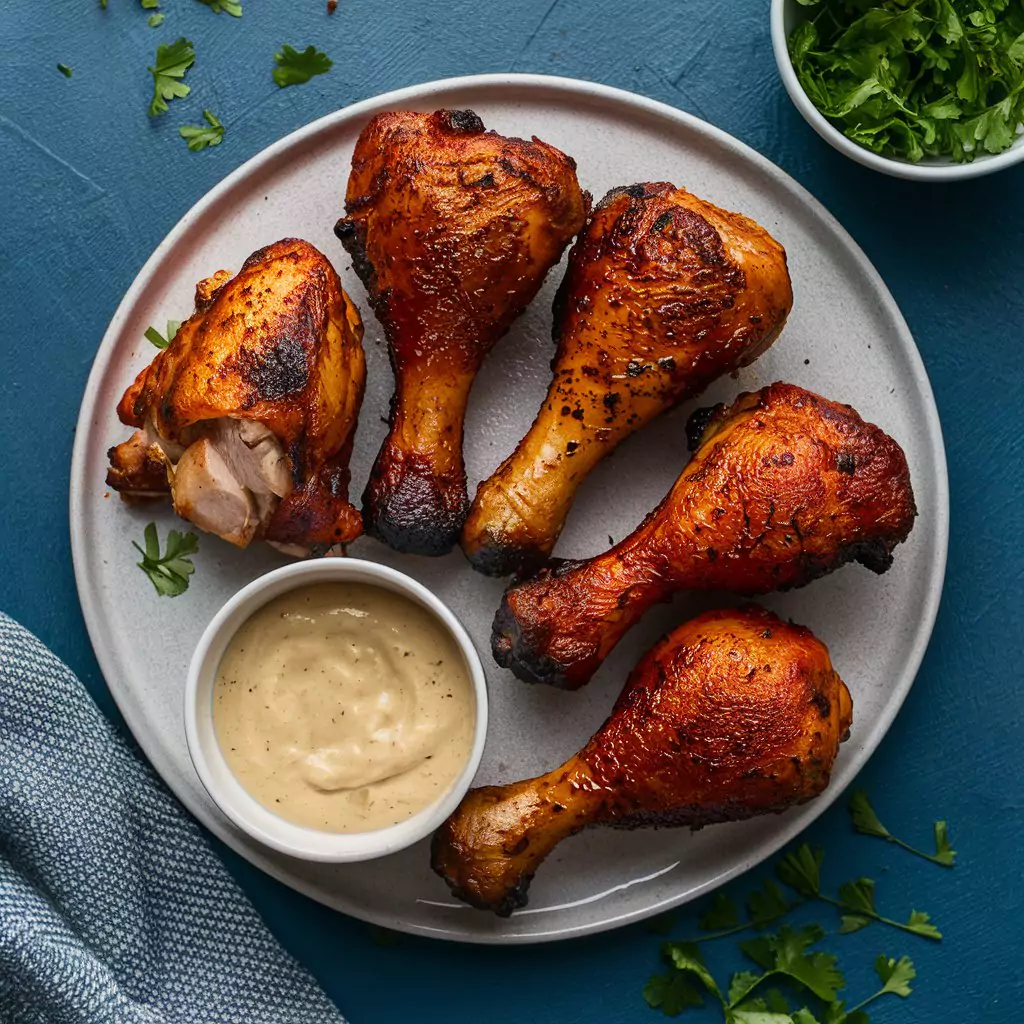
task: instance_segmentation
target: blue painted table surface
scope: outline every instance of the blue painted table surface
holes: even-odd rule
[[[909,321],[930,373],[945,430],[952,490],[952,534],[945,592],[935,634],[915,687],[890,734],[859,779],[893,828],[927,845],[933,817],[948,817],[961,862],[953,872],[924,864],[877,840],[852,836],[842,801],[810,829],[808,838],[825,846],[828,883],[867,873],[879,879],[879,903],[896,916],[915,907],[931,911],[946,935],[940,945],[877,927],[830,941],[850,968],[851,996],[868,986],[876,953],[911,954],[920,974],[913,997],[878,1005],[875,1021],[965,1022],[1018,1020],[1024,982],[1018,959],[1022,944],[1022,788],[1024,538],[1024,300],[1024,168],[946,187],[887,180],[840,157],[810,131],[785,96],[772,58],[766,0],[651,0],[641,5],[608,0],[415,0],[342,0],[331,18],[320,0],[246,0],[243,19],[215,14],[195,0],[166,0],[164,26],[151,30],[137,0],[76,0],[53,4],[0,0],[5,69],[0,78],[0,355],[3,545],[0,605],[39,635],[77,671],[106,711],[117,717],[92,654],[76,598],[68,540],[68,468],[79,401],[97,345],[118,302],[151,251],[197,199],[239,164],[294,129],[343,105],[393,88],[446,76],[512,70],[593,79],[672,103],[730,132],[785,168],[839,218],[874,261]],[[641,986],[656,962],[659,940],[642,925],[565,944],[512,948],[472,947],[405,938],[389,948],[372,941],[369,927],[313,904],[221,849],[225,860],[284,944],[312,970],[354,1024],[412,1020],[458,1022],[623,1022],[661,1019],[641,1002]],[[154,47],[184,34],[197,44],[191,95],[158,121],[146,118]],[[334,59],[334,70],[304,86],[279,90],[271,81],[272,54],[284,42],[318,45]],[[193,155],[177,136],[177,125],[198,121],[207,106],[229,126],[223,146]],[[768,872],[764,869],[730,887],[739,895]],[[711,952],[717,963],[729,963],[728,948]],[[57,72],[58,61],[74,68],[71,80]],[[694,927],[688,913],[676,931]]]

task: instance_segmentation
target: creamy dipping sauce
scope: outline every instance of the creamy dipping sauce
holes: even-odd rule
[[[231,770],[251,796],[277,815],[293,823],[328,832],[349,833],[370,831],[401,822],[429,805],[452,785],[470,757],[475,723],[475,699],[466,662],[452,635],[430,612],[403,595],[370,584],[334,583],[302,587],[276,598],[254,614],[233,637],[221,661],[213,694],[213,719],[219,746]]]

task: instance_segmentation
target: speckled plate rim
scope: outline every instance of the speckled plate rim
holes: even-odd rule
[[[97,396],[115,355],[115,343],[131,312],[169,254],[198,220],[210,214],[224,197],[286,151],[334,130],[339,122],[368,117],[381,110],[420,103],[434,95],[507,86],[522,90],[556,91],[627,107],[672,122],[705,136],[763,174],[807,208],[846,249],[879,296],[898,333],[898,340],[923,402],[931,458],[927,470],[932,471],[939,506],[929,511],[935,516],[937,544],[927,591],[903,673],[893,683],[890,700],[871,726],[863,746],[848,767],[852,779],[881,742],[909,692],[927,648],[941,600],[948,551],[949,507],[948,473],[939,417],[927,372],[906,322],[877,271],[851,236],[811,194],[775,164],[729,134],[689,114],[661,102],[601,84],[555,76],[510,73],[455,77],[414,85],[365,99],[311,122],[258,153],[216,185],[187,212],[148,259],[120,303],[100,345],[85,390],[77,426],[71,466],[69,507],[72,554],[80,603],[93,648],[113,698],[140,747],[171,790],[208,830],[245,859],[281,882],[311,898],[360,919],[392,929],[437,938],[484,944],[520,944],[551,941],[597,933],[633,923],[698,898],[762,862],[795,838],[832,804],[842,791],[834,785],[764,843],[751,849],[748,855],[684,894],[599,920],[527,934],[471,933],[407,923],[389,915],[376,913],[341,898],[328,902],[316,887],[286,871],[226,828],[226,821],[195,806],[160,745],[152,740],[143,717],[131,702],[129,689],[117,678],[113,658],[103,643],[104,626],[94,596],[95,580],[83,569],[88,544],[82,507],[87,486],[86,465],[91,428],[98,419]]]

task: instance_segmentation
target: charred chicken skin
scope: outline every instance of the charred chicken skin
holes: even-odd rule
[[[804,627],[788,624],[758,607],[707,613],[677,628],[648,652],[632,672],[608,720],[581,751],[550,773],[519,783],[473,789],[433,838],[432,863],[456,896],[475,906],[505,916],[527,902],[526,890],[538,866],[560,841],[590,825],[699,827],[779,811],[814,798],[826,788],[837,752],[851,725],[852,705],[848,690],[831,665],[827,648]]]
[[[778,383],[690,419],[695,454],[665,499],[630,536],[598,557],[554,566],[507,590],[494,622],[492,645],[495,659],[521,678],[574,689],[586,683],[626,631],[652,606],[681,589],[718,589],[749,595],[802,586],[852,560],[880,574],[892,564],[892,550],[910,534],[916,512],[906,459],[900,445],[853,410],[792,385]]]
[[[750,219],[718,208],[669,183],[654,183],[613,190],[601,201],[571,251],[566,274],[556,298],[553,331],[557,346],[550,389],[530,430],[516,450],[478,490],[460,541],[475,568],[491,575],[533,572],[544,562],[554,547],[580,483],[621,441],[661,413],[704,390],[715,379],[755,360],[778,337],[793,303],[785,251],[764,229]]]
[[[534,297],[545,277],[584,222],[590,198],[579,189],[573,159],[541,141],[506,138],[487,130],[473,111],[440,110],[430,114],[394,112],[377,115],[363,131],[356,145],[346,199],[346,214],[335,230],[353,260],[386,336],[395,379],[388,434],[375,463],[363,500],[367,532],[400,551],[437,556],[453,547],[466,516],[468,499],[462,453],[463,420],[473,379],[487,353]]]
[[[197,285],[195,312],[125,392],[116,410],[123,424],[138,428],[129,440],[111,449],[107,482],[129,500],[170,494],[176,511],[196,525],[243,548],[258,536],[293,554],[321,553],[361,534],[361,515],[347,500],[349,455],[365,382],[361,319],[329,261],[308,242],[287,238],[252,254],[235,277],[225,270]]]

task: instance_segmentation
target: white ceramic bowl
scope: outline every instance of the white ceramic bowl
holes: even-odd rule
[[[803,117],[822,138],[840,152],[863,165],[891,176],[921,181],[944,182],[986,175],[1024,161],[1024,135],[1020,136],[1010,148],[998,154],[979,153],[971,163],[957,163],[951,159],[926,158],[917,163],[877,154],[854,142],[831,124],[809,99],[800,83],[791,61],[787,44],[788,36],[797,25],[808,17],[811,9],[801,5],[795,0],[772,0],[771,15],[771,32],[774,55],[786,90]]]
[[[235,825],[263,844],[281,852],[304,860],[335,863],[368,860],[402,850],[432,833],[451,814],[468,789],[480,763],[487,729],[487,696],[485,674],[473,642],[455,615],[423,585],[393,568],[359,559],[328,558],[312,561],[297,562],[267,573],[240,590],[223,606],[205,630],[192,657],[185,693],[185,730],[189,752],[197,772],[212,799]],[[301,586],[332,582],[361,582],[397,592],[430,611],[455,640],[464,657],[475,700],[475,724],[472,747],[465,766],[450,788],[430,805],[404,821],[379,830],[346,834],[317,831],[286,821],[265,808],[242,787],[225,760],[217,740],[213,722],[213,690],[220,661],[233,635],[258,609],[280,595]]]

